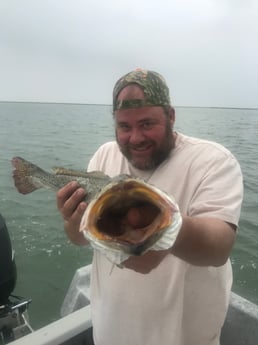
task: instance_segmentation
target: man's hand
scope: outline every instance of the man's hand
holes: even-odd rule
[[[57,199],[57,206],[64,220],[64,227],[68,237],[75,244],[82,245],[88,243],[81,232],[79,232],[79,228],[82,216],[88,204],[83,201],[86,195],[86,191],[84,189],[80,188],[77,182],[73,181],[62,188],[56,193]]]

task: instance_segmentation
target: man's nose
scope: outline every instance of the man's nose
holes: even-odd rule
[[[130,143],[133,144],[137,144],[143,141],[144,139],[144,135],[141,130],[142,129],[137,128],[133,128],[131,131],[130,136]]]

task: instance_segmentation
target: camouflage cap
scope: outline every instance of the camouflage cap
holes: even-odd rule
[[[117,82],[114,87],[113,94],[113,111],[121,109],[136,108],[147,106],[169,106],[170,104],[169,89],[164,78],[157,72],[140,69],[136,69],[120,78]],[[139,99],[117,100],[118,95],[123,88],[130,84],[138,84],[142,89],[144,93],[145,97],[144,99]]]

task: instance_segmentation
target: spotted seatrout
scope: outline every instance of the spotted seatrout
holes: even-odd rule
[[[46,188],[56,191],[71,181],[76,180],[87,193],[85,200],[88,206],[81,220],[80,229],[93,247],[101,252],[113,263],[119,265],[131,255],[141,255],[148,250],[162,250],[170,248],[174,242],[181,226],[181,216],[178,207],[173,198],[157,188],[137,178],[133,178],[127,175],[122,175],[112,178],[98,171],[94,172],[89,172],[60,168],[53,168],[54,173],[49,173],[20,157],[14,157],[11,162],[14,168],[13,175],[15,185],[18,191],[23,194],[28,194],[40,188]]]

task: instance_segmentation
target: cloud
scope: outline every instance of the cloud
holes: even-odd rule
[[[1,61],[0,100],[19,100],[97,103],[110,103],[113,83],[123,74],[137,67],[151,68],[158,71],[164,75],[173,92],[173,98],[178,105],[257,106],[254,86],[258,79],[257,63],[258,51],[256,42],[258,33],[258,18],[256,2],[201,0],[191,2],[184,0],[179,1],[127,0],[116,1],[62,0],[49,0],[41,1],[25,0],[21,3],[16,0],[1,0],[0,5],[0,30],[1,34],[0,47]]]

